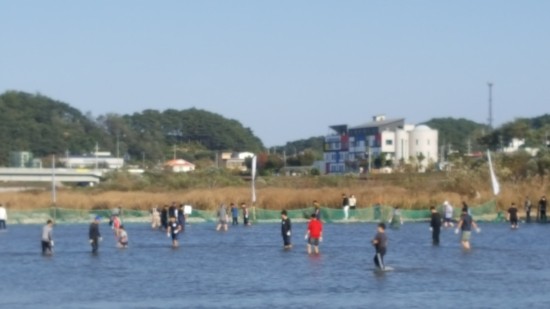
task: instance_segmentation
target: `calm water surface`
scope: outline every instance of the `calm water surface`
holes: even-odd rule
[[[481,224],[482,233],[472,235],[472,252],[463,252],[452,229],[442,231],[441,247],[432,247],[427,223],[407,223],[399,230],[388,230],[389,248],[385,262],[396,270],[380,274],[373,271],[371,239],[375,232],[375,224],[326,224],[320,256],[309,256],[305,253],[304,224],[293,224],[294,249],[283,252],[279,224],[260,224],[249,227],[237,226],[224,233],[215,232],[213,224],[203,223],[187,226],[179,249],[171,249],[169,240],[163,232],[151,231],[146,224],[128,224],[127,228],[131,246],[126,250],[117,249],[109,226],[103,223],[101,228],[104,238],[98,255],[92,255],[87,240],[87,225],[55,225],[55,254],[51,258],[40,255],[41,225],[10,225],[8,231],[0,233],[0,308],[269,308],[273,307],[306,308],[550,308],[550,272],[548,263],[550,255],[550,225],[522,225],[518,231],[511,231],[506,224]]]

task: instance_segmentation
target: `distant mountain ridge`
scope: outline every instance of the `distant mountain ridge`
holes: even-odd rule
[[[169,109],[162,111],[150,109],[135,113],[123,115],[111,114],[101,115],[94,119],[66,103],[55,100],[40,94],[33,94],[17,91],[8,91],[0,95],[0,153],[0,165],[7,166],[10,151],[31,151],[36,157],[44,157],[50,155],[82,154],[94,151],[97,143],[100,150],[106,150],[135,161],[144,159],[155,162],[171,158],[176,151],[177,156],[189,159],[214,159],[217,151],[245,151],[260,152],[264,150],[263,142],[249,128],[245,127],[238,121],[204,110],[193,108],[182,110]],[[463,153],[492,149],[498,149],[508,144],[512,138],[524,138],[527,146],[547,145],[550,138],[550,115],[546,114],[532,118],[519,118],[491,131],[486,125],[462,118],[433,118],[423,123],[439,131],[439,143],[444,151],[456,151]],[[270,151],[301,159],[300,162],[322,159],[324,148],[324,136],[317,136],[288,142],[284,145],[272,147]]]
[[[93,119],[66,103],[55,100],[40,94],[33,94],[16,91],[8,91],[0,95],[0,142],[3,146],[0,151],[0,165],[7,165],[10,151],[30,151],[37,157],[44,157],[52,154],[65,155],[67,152],[71,154],[82,154],[94,151],[97,143],[101,149],[132,159],[145,158],[149,161],[157,161],[171,158],[174,151],[186,144],[194,144],[204,149],[214,151],[259,151],[263,149],[263,143],[250,129],[243,126],[239,121],[225,118],[220,115],[203,110],[193,108],[184,110],[169,109],[164,111],[158,111],[150,109],[129,115],[106,114]]]

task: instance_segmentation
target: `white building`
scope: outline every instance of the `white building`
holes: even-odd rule
[[[410,137],[409,144],[409,157],[422,158],[422,162],[417,162],[423,167],[427,167],[431,163],[436,163],[438,160],[438,131],[432,129],[425,125],[420,125],[411,130],[409,136]]]
[[[336,133],[325,137],[325,172],[332,173],[354,172],[359,170],[358,162],[379,157],[383,153],[387,160],[393,161],[395,166],[401,163],[410,163],[412,158],[424,170],[429,164],[438,162],[438,131],[432,129],[425,125],[414,126],[405,124],[404,119],[387,119],[383,116],[375,116],[372,122],[350,128],[346,125],[330,126]]]
[[[194,171],[195,169],[195,165],[185,160],[181,159],[176,159],[168,161],[165,164],[166,169],[167,169],[173,172],[178,173]]]
[[[112,157],[110,152],[96,152],[86,156],[76,156],[62,157],[58,160],[66,165],[64,167],[71,168],[92,168],[99,167],[97,168],[119,169],[124,166],[124,159]]]
[[[531,155],[532,156],[536,156],[539,150],[538,148],[526,147],[525,146],[525,139],[513,138],[510,142],[507,147],[503,147],[502,151],[505,153],[513,153],[518,151],[521,149],[525,151]]]
[[[234,170],[247,171],[247,167],[245,163],[247,158],[251,158],[255,156],[255,154],[251,152],[224,152],[221,157],[223,162],[225,163],[225,167],[228,169]]]

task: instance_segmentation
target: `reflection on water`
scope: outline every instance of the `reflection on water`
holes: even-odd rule
[[[127,224],[131,244],[126,250],[117,249],[109,228],[105,223],[100,227],[104,237],[97,255],[92,255],[87,238],[87,225],[59,225],[53,230],[56,242],[54,257],[45,257],[40,254],[40,225],[11,225],[9,231],[0,234],[0,264],[3,270],[0,285],[0,308],[171,308],[194,307],[217,308],[258,308],[278,306],[302,307],[391,308],[463,308],[465,298],[470,306],[482,308],[550,307],[550,298],[527,287],[544,287],[550,285],[550,274],[545,262],[550,254],[550,247],[546,239],[550,231],[550,225],[522,225],[518,231],[512,231],[505,225],[491,224],[483,225],[483,233],[472,235],[472,251],[466,252],[460,249],[458,238],[451,230],[443,230],[440,247],[433,247],[427,224],[407,223],[398,231],[388,230],[389,247],[385,262],[396,269],[390,272],[375,272],[372,261],[374,250],[369,243],[375,232],[375,224],[325,224],[324,240],[320,246],[321,254],[308,256],[303,238],[295,236],[293,250],[283,250],[279,224],[260,224],[249,227],[235,227],[224,233],[216,233],[212,224],[190,225],[180,240],[180,248],[172,249],[170,239],[163,233],[149,230],[147,225]],[[300,235],[305,229],[305,224],[294,224],[294,235]]]

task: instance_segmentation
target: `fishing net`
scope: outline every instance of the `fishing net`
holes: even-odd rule
[[[55,208],[48,209],[9,211],[9,223],[43,223],[52,218],[58,223],[77,223],[88,222],[98,215],[108,220],[113,213],[120,213],[123,222],[146,222],[152,220],[150,211],[124,209],[120,210],[101,209],[95,210],[86,210]],[[367,207],[358,207],[354,210],[350,208],[348,221],[367,222],[376,222],[387,221],[392,217],[393,207],[385,205],[374,205]],[[475,220],[499,222],[504,220],[504,213],[497,211],[496,201],[493,200],[483,204],[470,207],[471,213]],[[280,211],[264,209],[260,207],[250,208],[250,220],[257,222],[276,222],[280,220]],[[334,208],[320,207],[321,220],[328,222],[345,222],[343,209]],[[430,217],[429,209],[419,210],[400,209],[401,215],[404,221],[427,221]],[[188,220],[192,222],[212,222],[217,220],[216,211],[194,210]],[[313,207],[299,209],[287,210],[288,216],[294,221],[299,222],[308,220],[314,211]],[[454,206],[453,218],[458,219],[461,213],[461,208]],[[239,220],[242,220],[242,211],[239,211]],[[443,207],[438,210],[443,214]]]

